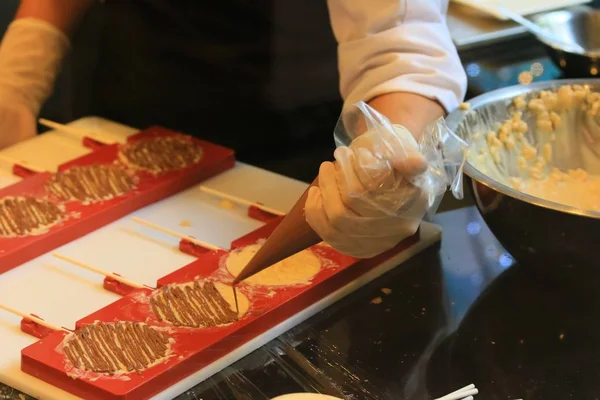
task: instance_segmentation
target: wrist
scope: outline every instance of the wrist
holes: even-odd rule
[[[10,24],[0,46],[0,93],[20,100],[36,116],[42,104],[50,94],[64,56],[69,49],[69,41],[63,32],[47,22],[32,18],[18,19]]]
[[[394,92],[378,96],[370,101],[369,105],[388,118],[392,124],[401,125],[410,131],[417,141],[419,140],[426,127],[432,122],[444,116],[445,112],[439,102],[417,94],[405,92]]]

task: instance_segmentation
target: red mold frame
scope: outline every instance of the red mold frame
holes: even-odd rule
[[[23,178],[27,178],[33,175],[37,174],[37,172],[19,164],[14,164],[12,170],[13,175]]]
[[[56,332],[23,349],[21,367],[23,371],[71,393],[87,399],[138,399],[151,397],[206,366],[289,318],[376,267],[383,261],[416,243],[419,237],[418,233],[391,250],[373,259],[361,260],[342,255],[328,247],[317,245],[312,248],[322,258],[331,261],[332,265],[326,266],[313,278],[310,284],[280,287],[250,287],[240,283],[239,290],[246,294],[250,300],[250,309],[238,322],[227,326],[199,329],[173,327],[157,320],[146,299],[151,290],[141,289],[76,322],[78,328],[97,321],[112,322],[123,320],[145,322],[153,326],[168,328],[170,337],[174,340],[171,358],[139,374],[126,374],[131,379],[125,381],[118,378],[102,376],[94,380],[87,378],[73,379],[66,374],[69,367],[65,357],[56,350],[65,336],[65,332]],[[219,250],[201,254],[197,260],[158,280],[158,287],[171,283],[181,283],[200,278],[218,279],[225,284],[234,278],[224,272],[222,259],[229,252]],[[233,247],[245,246],[267,237],[279,223],[278,219],[235,241]]]
[[[137,289],[111,277],[108,276],[103,279],[103,288],[106,290],[122,296],[125,296],[131,293]],[[119,274],[114,273],[115,275],[120,276]]]
[[[260,221],[265,222],[269,222],[278,218],[279,216],[263,210],[253,205],[252,205],[248,207],[248,211],[247,215],[251,218]]]
[[[198,163],[190,167],[154,176],[146,172],[132,170],[139,179],[136,189],[124,195],[105,201],[85,205],[79,202],[54,203],[63,205],[65,209],[65,219],[52,227],[45,233],[33,236],[9,238],[0,238],[0,274],[95,230],[135,211],[172,195],[233,167],[235,163],[234,151],[205,141],[189,138],[203,147],[203,157]],[[49,173],[30,174],[23,180],[0,190],[0,198],[7,196],[22,196],[27,195],[55,200],[46,192],[46,185],[53,175]],[[118,161],[119,144],[100,146],[93,152],[59,166],[59,171],[63,171],[71,167],[96,164],[112,164]],[[161,127],[152,127],[128,138],[128,142],[132,142],[160,136],[182,135]]]
[[[95,150],[99,149],[105,146],[106,144],[94,139],[87,136],[82,137],[82,145],[90,149]]]
[[[206,253],[212,251],[209,249],[201,246],[197,244],[191,242],[185,239],[181,239],[179,243],[178,248],[183,253],[196,257],[198,257]]]
[[[31,319],[23,318],[20,323],[20,327],[21,331],[30,335],[38,338],[42,338],[47,336],[57,331],[41,325]],[[32,313],[31,316],[36,317],[42,320],[42,318]]]

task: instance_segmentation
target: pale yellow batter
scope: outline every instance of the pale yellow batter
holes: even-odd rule
[[[492,178],[525,193],[556,203],[566,205],[584,210],[600,210],[600,159],[596,148],[600,143],[589,138],[598,132],[585,132],[586,128],[595,124],[582,125],[583,120],[597,118],[600,114],[600,94],[594,92],[587,86],[574,85],[561,87],[556,91],[542,91],[534,98],[526,99],[522,95],[514,100],[511,118],[503,122],[497,129],[472,135],[468,156],[470,163]],[[574,126],[583,128],[576,132],[568,131]]]
[[[224,299],[228,302],[232,311],[236,310],[235,300],[232,287],[227,285],[216,282],[215,285],[216,288]],[[250,303],[248,298],[239,289],[236,291],[238,303],[239,318],[242,318],[248,311],[250,307]]]
[[[281,286],[288,285],[307,284],[320,271],[322,264],[320,259],[310,250],[305,250],[286,259],[276,264],[245,280],[245,282],[253,285],[270,286]],[[230,254],[225,261],[227,269],[233,276],[237,276],[255,254],[261,246],[261,244],[255,244],[235,251]]]
[[[557,203],[584,210],[600,210],[600,176],[588,175],[584,170],[572,170],[567,173],[562,172],[558,170],[554,170],[547,179],[537,180],[532,179],[524,180],[512,179],[513,187],[531,195]]]

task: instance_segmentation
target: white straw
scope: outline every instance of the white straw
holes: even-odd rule
[[[466,386],[450,393],[447,395],[451,395],[465,391],[470,390],[475,388],[475,386],[474,384],[470,384]]]
[[[435,400],[473,400],[474,395],[478,394],[478,389],[476,389],[474,384],[471,384],[448,394]]]

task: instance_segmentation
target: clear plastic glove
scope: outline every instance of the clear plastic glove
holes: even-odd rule
[[[0,149],[24,140],[36,135],[36,118],[42,104],[50,94],[64,55],[69,50],[69,40],[60,30],[48,23],[40,20],[27,18],[17,20],[11,23],[2,40],[0,47]]]
[[[384,117],[363,103],[357,105],[366,120],[342,115],[336,129],[336,140],[340,145],[334,153],[335,163],[326,162],[321,165],[317,185],[310,188],[305,206],[306,221],[324,241],[342,253],[359,258],[370,258],[392,248],[404,239],[414,234],[426,213],[434,211],[440,197],[451,183],[456,197],[462,197],[462,187],[460,179],[467,144],[447,130],[442,120],[424,134],[422,143],[418,144],[410,132],[402,126],[392,125]]]
[[[32,111],[22,102],[7,93],[0,93],[0,149],[7,147],[19,142],[30,138],[36,135],[36,119]]]
[[[403,240],[416,232],[422,219],[429,207],[429,193],[409,182],[406,178],[414,178],[427,170],[427,162],[417,149],[417,144],[410,133],[403,128],[399,128],[405,137],[406,147],[414,150],[408,154],[403,151],[391,151],[389,160],[395,169],[393,174],[388,173],[387,162],[376,157],[370,149],[372,135],[366,134],[354,151],[345,145],[335,150],[334,157],[337,163],[327,162],[322,164],[319,172],[318,185],[310,188],[305,208],[307,221],[319,236],[327,243],[341,252],[359,258],[370,258],[390,249]],[[391,216],[377,205],[377,198],[382,191],[393,193],[393,198],[387,198],[388,203],[397,205],[397,216]],[[364,193],[364,196],[352,196],[352,193]]]

